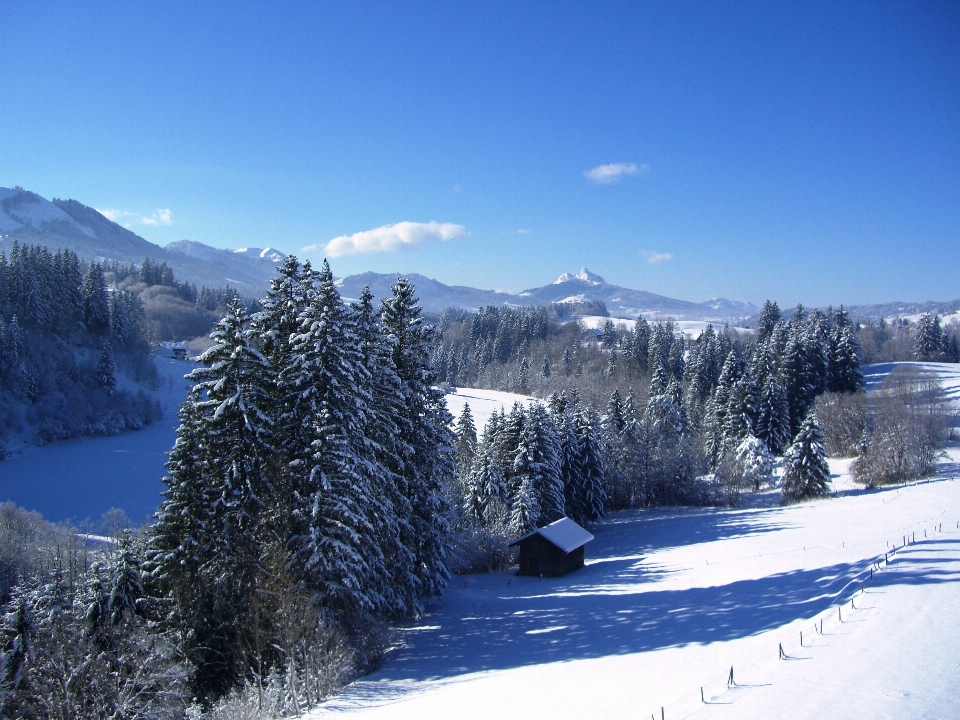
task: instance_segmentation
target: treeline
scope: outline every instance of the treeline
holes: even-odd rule
[[[64,250],[53,253],[43,246],[14,244],[9,259],[0,252],[0,440],[35,427],[37,441],[45,442],[91,434],[111,434],[128,429],[137,429],[159,417],[160,408],[148,394],[117,389],[116,364],[137,380],[151,380],[155,371],[148,357],[149,348],[144,333],[144,307],[137,296],[123,291],[109,292],[102,268],[96,263],[85,268],[74,253]],[[6,452],[0,444],[0,458]]]
[[[862,347],[864,362],[872,363],[916,360],[920,361],[960,363],[960,327],[954,319],[948,327],[943,327],[940,317],[934,313],[923,314],[915,323],[905,318],[898,318],[888,323],[882,316],[875,324],[872,320],[857,325],[858,337]]]
[[[167,491],[154,525],[138,541],[123,544],[116,562],[96,577],[87,574],[82,588],[67,590],[37,581],[18,584],[5,617],[0,697],[4,717],[36,717],[48,676],[41,659],[57,653],[55,642],[97,658],[100,675],[84,676],[55,693],[56,713],[46,709],[38,715],[59,717],[182,716],[194,697],[215,718],[233,704],[298,714],[360,671],[372,668],[385,648],[384,621],[422,613],[424,600],[439,593],[449,577],[445,553],[449,511],[443,491],[454,484],[456,470],[450,420],[428,359],[432,329],[423,323],[412,285],[401,279],[378,311],[368,291],[351,307],[342,302],[327,264],[318,272],[290,257],[252,317],[236,299],[211,336],[213,343],[192,375],[196,385],[181,409],[177,439],[168,463]],[[56,634],[47,629],[51,606],[78,608],[59,612]]]
[[[229,286],[222,288],[198,287],[188,282],[178,282],[172,269],[165,263],[146,258],[138,265],[133,264],[105,263],[103,267],[108,285],[118,291],[134,295],[140,299],[143,307],[144,329],[146,335],[152,343],[168,340],[188,340],[208,334],[233,300],[240,297],[237,290]],[[248,307],[255,303],[250,299],[243,299]]]

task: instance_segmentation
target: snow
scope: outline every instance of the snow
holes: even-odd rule
[[[164,407],[164,418],[142,430],[108,437],[96,437],[60,442],[40,447],[32,446],[8,448],[12,455],[0,463],[0,502],[10,500],[27,509],[40,512],[46,519],[54,521],[90,519],[97,522],[103,513],[112,507],[122,508],[136,524],[145,521],[158,509],[164,485],[160,480],[165,474],[166,455],[175,442],[178,408],[185,398],[189,383],[182,377],[196,365],[188,362],[159,357],[155,361],[162,379],[156,394]]]
[[[446,395],[447,410],[457,419],[462,413],[464,404],[469,403],[471,411],[478,434],[482,434],[484,428],[492,414],[502,409],[509,411],[516,401],[524,405],[530,402],[542,402],[533,397],[507,392],[469,388],[456,388],[456,392]]]
[[[309,717],[422,718],[456,715],[463,718],[662,717],[741,718],[953,717],[960,689],[956,668],[960,658],[960,542],[960,482],[941,480],[876,491],[862,491],[784,508],[772,504],[740,510],[678,508],[618,512],[593,527],[586,568],[557,579],[518,577],[510,571],[454,578],[445,594],[419,623],[402,627],[385,665],[312,713]],[[899,551],[869,579],[871,564],[893,548]],[[908,533],[916,533],[916,543],[899,550]],[[737,686],[729,690],[725,684],[732,665]],[[960,449],[952,449],[952,463],[960,461]],[[813,629],[823,621],[823,636]],[[780,645],[788,657],[779,660]]]
[[[577,280],[584,282],[591,285],[595,285],[606,284],[603,278],[583,267],[576,274],[564,273],[555,280],[552,284],[560,284]]]
[[[14,189],[0,188],[0,203],[5,203],[0,208],[0,231],[12,231],[25,226],[29,226],[39,231],[43,230],[45,224],[55,222],[64,222],[72,225],[87,235],[92,237],[96,234],[89,228],[79,223],[60,208],[42,197],[29,193],[21,192]]]
[[[862,370],[865,378],[868,392],[877,388],[895,367],[902,365],[916,367],[923,374],[936,376],[943,386],[945,397],[955,403],[960,402],[960,364],[928,362],[891,362],[863,366]]]
[[[569,553],[593,540],[595,537],[571,519],[564,517],[544,527],[529,533],[513,541],[510,545],[515,545],[533,535],[538,534],[565,552]]]
[[[627,330],[632,330],[635,324],[635,320],[603,316],[596,316],[585,315],[560,318],[561,323],[579,320],[585,329],[601,329],[607,321],[611,321],[618,326],[623,325]],[[706,330],[707,326],[712,324],[715,330],[719,332],[723,329],[723,324],[704,320],[674,320],[673,323],[676,329],[682,332],[690,338],[695,340]],[[736,327],[737,331],[752,333],[750,329]]]

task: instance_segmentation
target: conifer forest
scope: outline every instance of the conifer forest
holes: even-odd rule
[[[947,429],[933,383],[900,372],[872,405],[864,400],[864,341],[880,354],[909,338],[915,358],[955,359],[957,338],[928,315],[914,326],[859,325],[843,309],[783,311],[766,302],[753,332],[709,327],[693,340],[669,320],[606,323],[599,334],[559,319],[557,308],[483,308],[474,314],[450,309],[434,320],[423,315],[412,283],[398,278],[391,295],[376,303],[368,290],[352,303],[342,299],[327,262],[318,270],[289,256],[260,301],[182,286],[161,267],[82,267],[75,255],[25,245],[0,262],[0,374],[6,418],[28,397],[54,439],[135,427],[156,415],[148,400],[118,388],[118,362],[130,373],[149,374],[149,336],[141,295],[120,288],[124,282],[171,288],[181,299],[222,313],[190,378],[194,387],[180,409],[176,443],[169,454],[163,502],[151,526],[101,545],[9,504],[0,506],[0,592],[6,608],[0,624],[0,711],[5,717],[120,718],[244,717],[238,707],[297,714],[378,665],[389,643],[390,622],[420,616],[454,574],[500,569],[515,562],[507,541],[565,516],[588,526],[612,510],[682,504],[732,506],[770,480],[776,456],[783,456],[782,502],[794,502],[830,492],[826,456],[861,456],[853,470],[865,485],[899,482],[930,472]],[[537,397],[495,413],[478,429],[468,404],[455,419],[443,399],[455,386],[488,387]],[[90,408],[82,426],[69,424],[78,404]]]

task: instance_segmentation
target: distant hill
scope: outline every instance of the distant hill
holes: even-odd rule
[[[267,288],[278,264],[285,258],[284,254],[272,249],[246,248],[235,250],[218,249],[185,239],[162,247],[148,241],[107,218],[96,210],[75,200],[48,200],[34,193],[20,189],[0,188],[0,249],[8,254],[13,242],[42,244],[52,249],[65,248],[74,252],[82,259],[88,261],[108,260],[123,263],[140,263],[145,258],[168,263],[180,281],[188,281],[198,286],[219,287],[230,285],[249,295],[259,295]]]
[[[168,263],[179,280],[210,287],[234,286],[244,295],[262,295],[285,256],[283,252],[270,248],[218,249],[192,240],[181,240],[162,247],[150,242],[109,219],[96,210],[75,200],[49,200],[21,188],[0,188],[0,251],[9,252],[13,242],[42,244],[52,249],[69,248],[85,261],[109,260],[124,263],[140,263],[145,258]],[[515,294],[462,286],[451,286],[415,273],[405,275],[415,283],[423,308],[436,313],[450,306],[474,310],[487,305],[530,306],[560,302],[603,301],[613,316],[628,318],[669,316],[679,320],[741,321],[757,314],[758,308],[752,304],[720,298],[701,303],[685,301],[609,284],[601,277],[584,268],[574,274],[565,273],[550,284]],[[347,298],[358,298],[363,285],[369,285],[375,297],[387,296],[398,275],[368,272],[339,280],[340,291]]]
[[[628,289],[607,283],[602,277],[583,268],[575,274],[564,273],[551,284],[514,294],[457,286],[449,286],[417,274],[404,275],[416,285],[418,296],[425,310],[437,312],[447,307],[455,307],[474,310],[487,305],[531,306],[564,302],[603,301],[613,317],[634,318],[642,315],[648,318],[669,316],[681,320],[742,320],[756,315],[759,309],[754,304],[720,298],[701,303],[674,299],[644,291]],[[368,285],[376,298],[388,295],[397,275],[368,272],[338,280],[341,293],[346,297],[357,298],[364,285]]]

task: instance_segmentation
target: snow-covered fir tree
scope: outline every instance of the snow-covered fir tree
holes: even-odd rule
[[[823,443],[822,428],[812,412],[803,421],[799,432],[784,456],[784,470],[782,490],[782,502],[793,502],[827,494],[830,486],[830,472]]]

